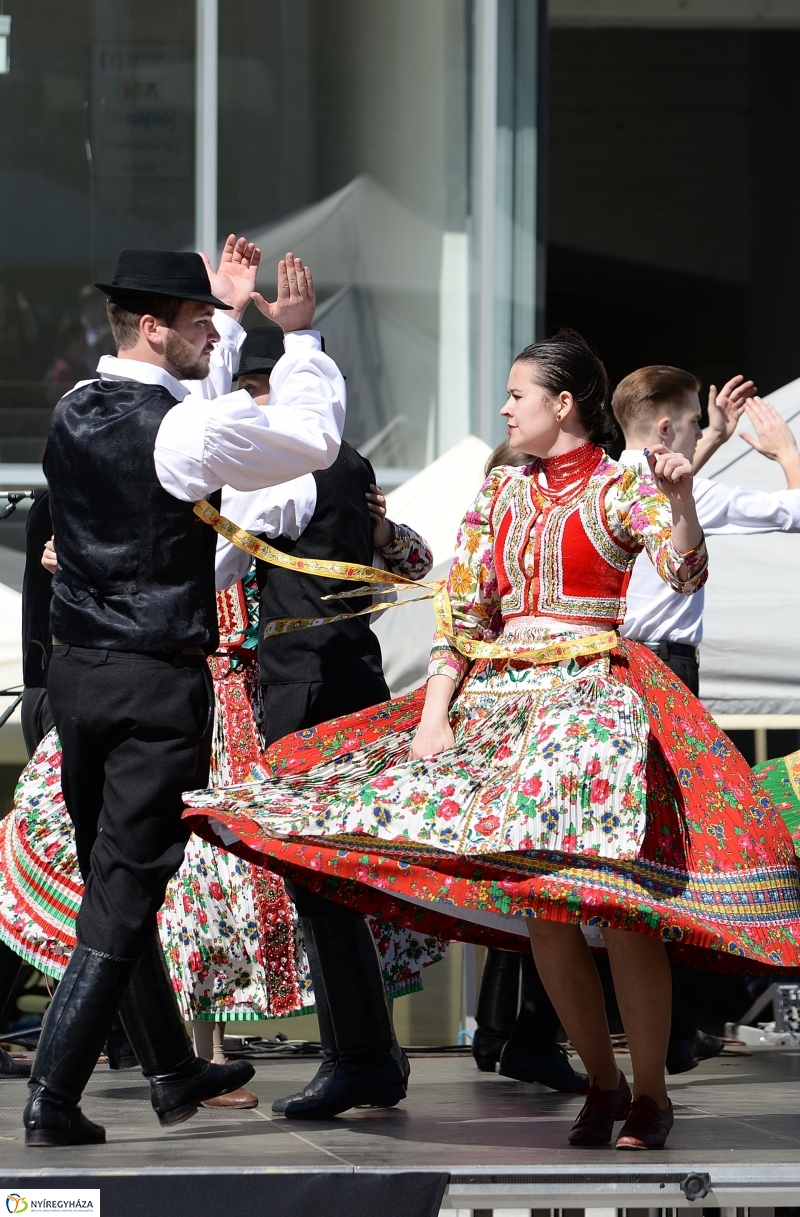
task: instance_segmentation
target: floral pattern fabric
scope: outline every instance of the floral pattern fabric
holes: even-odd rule
[[[226,788],[208,804],[262,809],[262,822],[275,836],[366,834],[380,840],[411,840],[452,853],[488,854],[532,849],[559,850],[608,857],[633,857],[639,852],[646,824],[645,770],[648,732],[647,713],[635,692],[610,678],[608,656],[536,666],[516,661],[477,663],[461,690],[452,714],[456,748],[424,761],[407,761],[409,739],[404,735],[362,747],[344,767],[338,758],[315,766],[312,776],[286,777]],[[201,796],[192,796],[192,806],[202,806]]]
[[[430,570],[433,564],[433,555],[426,541],[409,526],[391,521],[393,533],[392,541],[378,551],[392,573],[416,580],[422,579]]]
[[[791,835],[796,853],[800,856],[800,750],[781,758],[766,761],[755,767],[754,774],[774,803]]]
[[[554,616],[564,620],[620,623],[626,614],[624,594],[636,556],[645,549],[662,578],[676,591],[692,595],[708,577],[706,543],[686,554],[679,553],[672,544],[672,522],[669,502],[648,477],[603,456],[584,490],[571,503],[550,505],[537,489],[538,463],[521,468],[499,467],[491,472],[461,524],[447,583],[455,635],[478,641],[493,642],[504,632],[504,625],[515,617]],[[466,674],[470,663],[450,640],[438,635],[432,650],[429,674],[447,673],[458,681]],[[688,578],[681,579],[679,571],[686,567]]]

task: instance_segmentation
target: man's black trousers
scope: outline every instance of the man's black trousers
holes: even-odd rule
[[[263,743],[267,747],[287,735],[378,704],[391,698],[390,691],[383,676],[364,665],[354,662],[350,670],[322,681],[262,685]],[[270,646],[268,639],[260,645]]]
[[[77,854],[86,889],[77,920],[77,939],[94,950],[125,959],[140,955],[153,929],[168,881],[181,865],[189,831],[182,818],[182,791],[207,786],[213,721],[213,690],[207,664],[203,656],[163,656],[56,645],[48,672],[48,694],[62,749],[62,785],[67,809],[75,827]]]

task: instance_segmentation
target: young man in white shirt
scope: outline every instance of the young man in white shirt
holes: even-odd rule
[[[800,531],[800,454],[792,432],[773,407],[756,396],[754,384],[740,376],[733,377],[719,392],[711,385],[708,400],[709,425],[704,433],[700,427],[699,381],[690,373],[664,364],[640,368],[619,382],[612,399],[613,411],[622,428],[626,446],[619,460],[634,467],[646,464],[643,449],[662,443],[692,459],[695,474],[734,432],[742,413],[746,411],[756,434],[742,433],[742,437],[765,456],[780,463],[787,481],[787,490],[768,494],[694,477],[694,495],[699,521],[706,535],[739,535],[778,531]],[[699,693],[698,649],[702,636],[704,589],[688,598],[665,586],[645,555],[638,556],[627,592],[627,613],[620,632],[652,649],[695,694]],[[721,1040],[699,1031],[674,985],[671,1035],[666,1065],[670,1073],[680,1073],[722,1050]]]
[[[77,921],[78,943],[46,1017],[33,1069],[25,1115],[26,1145],[49,1146],[103,1142],[104,1130],[84,1117],[78,1104],[117,1009],[151,1088],[151,1102],[163,1125],[172,1126],[193,1115],[201,1101],[238,1088],[253,1075],[246,1062],[219,1066],[195,1058],[178,1012],[158,941],[155,918],[168,880],[180,863],[188,834],[182,819],[182,791],[207,783],[214,701],[205,656],[216,649],[215,533],[193,515],[193,503],[202,497],[218,502],[223,485],[252,491],[330,465],[338,455],[345,414],[344,380],[310,328],[314,310],[313,282],[303,263],[289,255],[279,268],[279,298],[269,311],[286,332],[286,350],[270,406],[258,406],[245,391],[226,394],[212,383],[192,395],[183,381],[205,382],[216,342],[215,308],[233,313],[225,345],[230,363],[244,335],[237,323],[252,295],[260,253],[242,239],[228,238],[219,271],[210,276],[199,254],[123,250],[112,283],[103,284],[119,356],[100,359],[98,380],[77,385],[55,409],[45,457],[58,562],[50,614],[54,643],[47,688],[62,747],[62,788],[74,829],[85,890]]]
[[[694,494],[699,521],[706,536],[800,531],[800,452],[791,430],[773,407],[756,396],[754,384],[737,375],[718,394],[712,385],[708,399],[709,427],[701,432],[700,384],[691,373],[665,365],[652,365],[633,372],[618,384],[611,403],[625,438],[625,449],[619,458],[622,463],[635,466],[646,464],[643,450],[661,442],[691,459],[696,474],[717,448],[731,437],[742,413],[746,411],[756,434],[742,433],[742,437],[758,451],[781,465],[787,481],[787,490],[771,493],[756,491],[695,477]],[[689,598],[670,590],[657,575],[646,556],[639,555],[627,590],[627,613],[620,632],[652,649],[697,696],[699,689],[698,649],[702,636],[704,589]]]

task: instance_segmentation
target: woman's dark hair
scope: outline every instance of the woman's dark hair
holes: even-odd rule
[[[617,428],[609,404],[609,382],[603,363],[591,349],[581,335],[571,329],[561,329],[551,337],[527,346],[513,361],[532,364],[531,370],[534,381],[553,396],[566,391],[571,393],[576,403],[580,419],[591,441],[602,446],[608,446],[617,434]]]

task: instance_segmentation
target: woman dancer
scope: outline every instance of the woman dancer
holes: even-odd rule
[[[410,901],[409,922],[451,926],[447,935],[503,945],[509,932],[529,932],[537,968],[593,1083],[570,1137],[573,1145],[608,1144],[616,1119],[626,1119],[616,1147],[637,1150],[664,1145],[674,1115],[663,1084],[670,1011],[670,979],[663,941],[673,941],[686,952],[746,957],[768,966],[799,963],[800,889],[789,836],[743,760],[698,703],[653,655],[617,636],[628,578],[636,554],[644,547],[663,579],[689,595],[706,579],[707,552],[694,510],[689,462],[665,449],[649,453],[650,477],[620,467],[601,448],[610,427],[605,369],[579,336],[567,333],[526,348],[512,366],[505,415],[512,445],[538,458],[525,468],[496,470],[486,481],[463,523],[447,585],[451,613],[442,608],[423,708],[418,694],[282,741],[270,755],[270,781],[186,796],[193,825],[208,833],[218,821],[239,840],[231,847],[316,883],[326,894],[368,910]],[[580,925],[603,931],[633,1062],[633,1097],[614,1060],[597,976]]]

